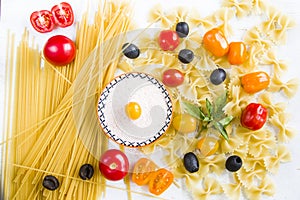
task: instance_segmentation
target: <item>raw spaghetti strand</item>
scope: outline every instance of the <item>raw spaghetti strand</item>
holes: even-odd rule
[[[22,44],[18,49],[18,55],[22,55],[17,62],[17,66],[21,66],[20,63],[25,63],[23,67],[25,72],[23,75],[22,70],[16,69],[16,77],[19,77],[21,81],[16,83],[16,96],[23,97],[16,100],[16,106],[14,110],[15,116],[19,113],[20,109],[24,114],[14,120],[17,124],[12,125],[17,129],[10,132],[20,136],[9,136],[14,144],[17,148],[19,153],[17,154],[18,162],[11,162],[24,166],[28,166],[42,169],[46,169],[48,173],[42,172],[33,173],[31,169],[14,169],[15,173],[12,177],[14,178],[13,188],[10,197],[13,193],[13,199],[24,199],[41,198],[45,199],[70,198],[80,199],[83,194],[75,191],[85,191],[94,193],[86,195],[95,199],[101,190],[94,187],[91,189],[85,190],[86,187],[80,183],[79,187],[75,180],[64,181],[74,176],[77,176],[78,172],[75,167],[83,163],[88,158],[90,163],[97,165],[97,160],[93,157],[89,153],[78,139],[76,127],[73,121],[72,104],[72,97],[75,90],[69,83],[77,78],[77,74],[81,69],[81,64],[76,64],[65,67],[55,70],[46,61],[44,68],[38,70],[38,74],[33,74],[34,70],[31,65],[31,60],[37,57],[40,63],[39,56],[29,56],[31,53],[35,55],[40,51],[29,47],[27,35],[25,32]],[[44,174],[54,173],[59,172],[64,173],[68,172],[65,180],[60,180],[62,184],[58,192],[49,192],[41,189],[41,180]],[[121,30],[126,32],[126,27],[117,24],[128,24],[129,18],[116,17],[115,26],[120,27],[112,29],[104,36],[109,37],[119,34]],[[22,107],[24,101],[36,108],[45,107],[46,111],[41,110],[25,114],[31,108],[29,107]],[[97,38],[98,32],[89,31],[85,28],[87,34],[81,34],[82,37],[91,34],[90,41],[95,45],[95,38]],[[24,120],[31,120],[31,116],[35,120],[38,118],[42,121],[30,122],[30,127]],[[39,86],[47,88],[44,94],[39,91]],[[92,47],[88,50],[84,49],[83,51],[91,51],[93,46],[84,44],[82,47]],[[34,131],[35,135],[31,133],[32,127],[38,127],[38,131]],[[84,61],[87,56],[79,56],[75,59],[81,58],[81,63]],[[23,147],[31,150],[27,154],[23,153]],[[35,86],[29,91],[25,91],[28,86]],[[73,155],[81,155],[83,159],[79,159]],[[87,129],[87,131],[95,132],[94,128]],[[32,140],[26,140],[28,135],[31,135]],[[79,55],[82,51],[79,41]],[[92,28],[84,22],[83,26]],[[92,145],[95,138],[90,138]],[[34,101],[38,99],[39,107]],[[118,22],[126,19],[126,23]],[[28,81],[28,79],[34,79],[34,82]],[[119,7],[114,5],[114,8],[122,9]],[[80,63],[77,59],[74,63]],[[102,72],[102,78],[106,74]],[[79,33],[83,29],[78,29]],[[38,79],[39,84],[35,84]],[[102,40],[109,39],[104,37]],[[90,97],[90,94],[84,98]],[[103,27],[99,30],[107,28]],[[113,74],[113,70],[109,73]],[[84,83],[92,83],[88,81]],[[89,56],[89,53],[84,54]],[[44,120],[44,123],[39,123]],[[116,63],[112,65],[116,66]],[[18,133],[23,132],[23,134]]]

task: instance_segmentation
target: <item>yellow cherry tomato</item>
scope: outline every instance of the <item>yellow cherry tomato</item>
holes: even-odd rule
[[[139,118],[141,116],[142,110],[140,106],[137,102],[130,102],[125,106],[125,110],[127,115],[131,120],[135,120]]]
[[[203,156],[209,156],[215,154],[219,147],[219,143],[217,139],[216,138],[207,136],[200,139],[197,145],[197,147],[200,151]]]
[[[176,130],[183,133],[190,133],[195,131],[197,127],[197,119],[193,117],[190,115],[186,114],[182,114],[175,117],[172,122],[173,126],[175,129]]]

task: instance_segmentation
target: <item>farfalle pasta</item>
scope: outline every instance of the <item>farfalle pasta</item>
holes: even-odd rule
[[[275,56],[275,52],[271,50],[269,50],[262,58],[260,62],[262,64],[268,65],[272,65],[273,66],[274,74],[280,74],[288,70],[288,66],[286,62],[287,61],[282,60],[278,60],[276,54]]]
[[[232,88],[229,88],[229,96],[231,97],[231,101],[227,103],[225,107],[224,108],[225,113],[229,115],[236,116],[240,116],[242,112],[242,110],[252,98],[251,96],[246,93],[242,90],[241,86],[232,86]]]
[[[287,103],[285,102],[272,102],[274,101],[274,97],[273,97],[272,93],[266,92],[262,94],[261,94],[258,99],[261,104],[268,108],[269,114],[270,118],[271,117],[276,114],[283,113],[287,106]]]
[[[256,199],[258,200],[262,198],[262,195],[273,196],[275,192],[275,186],[271,179],[269,177],[265,177],[260,183],[258,186],[254,186],[249,188],[246,188],[245,191],[246,196],[250,199]]]
[[[280,163],[289,162],[291,159],[291,155],[288,149],[283,145],[279,145],[277,151],[274,155],[270,156],[266,156],[264,159],[264,163],[267,170],[272,173],[275,174],[278,172],[280,165]]]
[[[233,176],[234,182],[232,183],[227,183],[222,185],[222,188],[224,192],[227,197],[233,200],[239,200],[241,196],[241,190],[243,185],[242,185],[238,179],[237,175],[235,175]]]
[[[271,6],[269,7],[268,7],[266,11],[268,19],[269,20],[267,20],[261,24],[261,30],[265,33],[267,33],[270,38],[271,38],[273,42],[281,44],[285,44],[286,40],[286,31],[291,28],[295,26],[295,22],[292,20],[286,15],[282,13],[277,9]]]
[[[238,18],[246,17],[246,16],[250,14],[252,9],[253,9],[252,4],[253,2],[249,0],[231,0],[227,1],[223,1],[222,5],[226,7],[234,8],[236,13],[235,13]]]
[[[270,118],[270,122],[276,127],[278,131],[276,136],[278,141],[281,142],[287,142],[291,140],[294,136],[295,134],[295,130],[292,129],[287,127],[286,126],[288,119],[289,118],[287,114],[283,113],[279,113],[275,115],[274,115]]]
[[[199,199],[203,199],[204,200],[209,199],[209,198],[211,195],[220,194],[222,191],[221,185],[219,184],[217,180],[211,177],[205,177],[203,180],[203,188],[196,189],[192,191],[194,196]]]

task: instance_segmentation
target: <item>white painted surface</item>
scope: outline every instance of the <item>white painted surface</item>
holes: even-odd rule
[[[2,0],[1,11],[0,36],[0,103],[1,107],[0,112],[0,133],[2,133],[3,110],[4,98],[5,62],[6,40],[6,32],[8,27],[13,32],[15,32],[19,37],[26,26],[34,37],[41,47],[46,40],[51,35],[62,33],[72,38],[73,37],[74,26],[66,29],[58,29],[53,32],[46,34],[39,34],[32,29],[28,19],[32,11],[45,9],[50,9],[52,5],[61,1],[57,0],[53,1],[42,0],[38,1],[30,0],[25,1],[17,0]],[[297,135],[288,145],[293,157],[293,161],[289,163],[281,165],[279,173],[272,178],[276,181],[277,192],[274,197],[265,197],[262,199],[271,200],[300,200],[300,194],[300,134]],[[295,19],[297,23],[297,27],[289,31],[287,45],[280,48],[280,58],[288,60],[290,68],[287,77],[299,77],[300,67],[299,63],[300,51],[300,43],[299,39],[300,31],[300,1],[296,0],[274,0],[269,2]],[[137,21],[140,27],[145,27],[147,14],[150,8],[154,5],[161,3],[164,7],[169,8],[180,5],[197,8],[202,16],[206,16],[218,7],[220,0],[211,1],[199,0],[167,0],[163,1],[155,0],[136,0],[134,5],[136,14],[133,20]],[[293,116],[290,123],[291,126],[299,130],[300,112],[300,93],[298,93],[293,99],[289,101],[289,105],[288,109]],[[183,199],[185,195],[173,185],[172,188],[164,193],[161,197],[168,199]],[[77,19],[79,19],[86,6],[85,1],[75,0],[69,0],[76,12]],[[126,194],[125,192],[113,189],[108,189],[107,195],[107,199],[115,199],[116,197],[124,199]],[[135,190],[146,191],[147,187],[136,187],[132,184]],[[146,197],[133,194],[134,199],[145,199]],[[108,183],[111,185],[122,185],[122,182]],[[216,199],[224,199],[222,196]]]

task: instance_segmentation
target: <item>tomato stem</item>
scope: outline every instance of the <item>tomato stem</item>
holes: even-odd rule
[[[115,163],[111,163],[109,167],[111,168],[109,169],[116,169],[117,168],[117,164]]]

